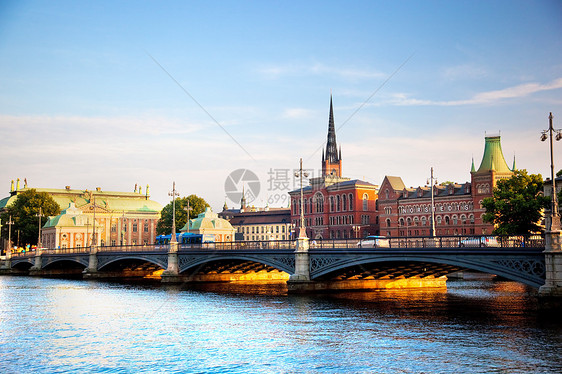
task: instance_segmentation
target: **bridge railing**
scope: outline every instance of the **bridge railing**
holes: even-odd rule
[[[359,249],[394,248],[398,249],[431,248],[442,248],[446,249],[457,248],[544,248],[545,244],[544,237],[537,235],[529,237],[522,237],[512,236],[508,237],[482,236],[450,236],[395,238],[384,238],[374,241],[367,238],[325,239],[309,239],[310,250],[319,249],[348,249],[355,248]],[[296,250],[296,240],[280,240],[278,241],[246,241],[193,244],[178,244],[179,251],[199,250]],[[93,249],[97,252],[142,252],[169,251],[169,244],[151,244],[146,245],[99,246]],[[42,254],[73,254],[90,253],[92,247],[78,247],[74,248],[67,248],[41,249]],[[36,251],[17,252],[13,251],[10,257],[31,257],[36,255]]]
[[[163,251],[168,251],[170,245],[166,244],[161,245],[157,244],[144,244],[142,245],[130,245],[108,246],[100,246],[96,247],[97,252],[142,252]]]

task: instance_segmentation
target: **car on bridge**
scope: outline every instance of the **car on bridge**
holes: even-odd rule
[[[385,248],[389,248],[390,246],[390,239],[387,238],[383,236],[367,236],[358,242],[357,245],[360,248],[379,248],[377,247]]]
[[[481,237],[471,237],[465,238],[460,240],[459,245],[461,247],[500,247],[500,243],[498,242],[497,237],[489,236]]]

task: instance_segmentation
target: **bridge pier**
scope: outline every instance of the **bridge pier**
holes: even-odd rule
[[[172,242],[169,244],[168,257],[168,263],[167,268],[161,275],[161,283],[181,283],[185,280],[179,274],[178,248],[178,242]]]
[[[83,277],[84,279],[93,278],[97,278],[98,267],[97,248],[93,245],[90,250],[89,257],[88,266],[83,272]]]
[[[315,291],[316,287],[315,282],[311,281],[310,274],[310,258],[308,250],[309,248],[309,239],[302,230],[296,242],[297,246],[295,253],[295,273],[290,276],[287,282],[288,292],[291,293],[303,293]]]
[[[556,298],[562,301],[562,231],[558,230],[548,231],[545,234],[545,251],[543,252],[545,256],[545,271],[546,275],[545,284],[539,288],[539,296],[544,299]]]
[[[35,255],[34,261],[34,265],[29,269],[29,275],[36,276],[41,275],[42,265],[42,259],[41,254],[42,256],[41,250],[37,249]]]

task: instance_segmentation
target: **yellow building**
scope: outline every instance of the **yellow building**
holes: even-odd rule
[[[42,245],[47,248],[87,246],[91,245],[95,219],[96,245],[136,245],[151,244],[155,242],[156,234],[156,227],[162,208],[160,204],[150,199],[148,185],[144,193],[135,186],[135,192],[121,192],[103,191],[98,187],[94,191],[72,189],[68,186],[64,189],[34,188],[38,192],[46,192],[57,202],[63,211],[57,217],[50,217],[42,232]],[[17,187],[12,189],[9,197],[0,200],[0,209],[13,203],[19,194],[29,189],[26,184],[21,190],[18,183]]]

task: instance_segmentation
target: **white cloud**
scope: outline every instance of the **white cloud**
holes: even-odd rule
[[[315,111],[303,108],[288,108],[283,112],[283,116],[284,118],[295,119],[304,119],[317,118],[317,114]]]
[[[545,84],[535,83],[528,83],[497,90],[478,93],[468,99],[447,101],[436,101],[432,100],[411,98],[408,94],[403,93],[393,94],[388,103],[399,106],[458,106],[484,104],[490,104],[510,99],[523,98],[539,92],[554,90],[562,88],[562,77]]]
[[[446,79],[453,80],[457,80],[461,79],[464,80],[478,78],[482,78],[488,75],[487,71],[483,68],[467,64],[462,64],[464,65],[460,65],[447,68],[444,70],[443,75]]]
[[[278,79],[283,76],[293,76],[312,75],[331,76],[329,77],[338,76],[341,78],[352,80],[365,79],[378,79],[385,78],[386,74],[378,71],[365,69],[344,67],[336,67],[318,63],[312,64],[289,64],[264,67],[259,70],[261,74],[271,79]]]

